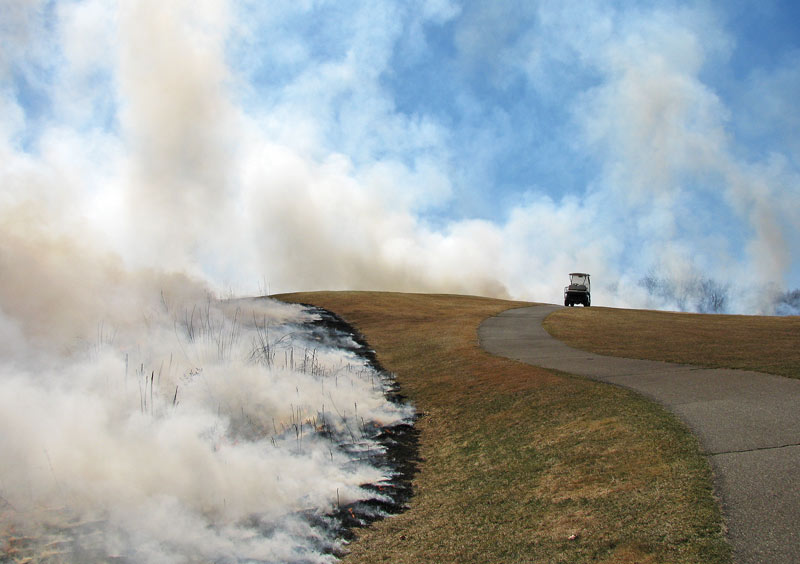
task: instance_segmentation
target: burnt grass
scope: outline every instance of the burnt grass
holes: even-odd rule
[[[389,481],[376,484],[361,484],[362,489],[376,493],[375,497],[337,506],[333,512],[323,517],[307,515],[308,519],[317,527],[325,530],[336,538],[351,541],[356,537],[355,531],[387,516],[399,514],[406,509],[413,492],[413,480],[418,471],[419,457],[419,430],[411,423],[404,422],[391,426],[376,427],[372,439],[383,448],[379,451],[371,451],[368,456],[371,464],[386,471],[392,477]],[[307,323],[311,330],[310,339],[324,345],[346,350],[366,361],[367,365],[379,375],[383,382],[387,400],[396,404],[406,405],[409,401],[401,392],[393,376],[382,367],[374,350],[370,347],[362,334],[336,314],[323,308],[308,304],[300,304],[318,318]],[[333,547],[323,547],[324,551],[340,557],[345,554]]]

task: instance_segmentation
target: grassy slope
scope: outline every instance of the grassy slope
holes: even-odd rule
[[[545,328],[556,337],[575,347],[607,355],[685,363],[711,367],[726,367],[761,371],[800,379],[800,316],[782,317],[711,315],[591,307],[587,308],[566,308],[549,315],[544,324]]]
[[[719,563],[731,561],[729,549],[723,540],[718,509],[711,492],[710,471],[693,437],[664,410],[622,389],[556,373],[488,355],[478,347],[476,329],[482,319],[519,304],[499,300],[451,296],[343,292],[284,295],[282,299],[316,304],[340,314],[366,336],[385,368],[396,373],[403,391],[424,415],[419,422],[422,458],[410,510],[361,531],[346,561],[407,563],[430,562],[694,562]]]

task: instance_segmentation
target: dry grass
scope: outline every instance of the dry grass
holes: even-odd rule
[[[418,563],[423,562],[515,562],[730,563],[730,551],[723,538],[718,507],[711,493],[710,471],[694,439],[670,414],[624,390],[491,356],[478,347],[476,328],[483,319],[519,303],[471,297],[346,292],[283,295],[282,299],[316,304],[338,313],[363,333],[385,367],[395,373],[403,391],[424,415],[419,421],[422,461],[409,511],[360,531],[346,562]]]
[[[711,367],[724,367],[759,371],[796,378],[800,378],[800,317],[774,317],[695,314],[590,307],[592,308],[566,308],[550,315],[543,324],[551,334],[575,347],[607,355],[685,363]]]

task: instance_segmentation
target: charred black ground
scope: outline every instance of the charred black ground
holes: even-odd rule
[[[315,524],[332,532],[339,538],[350,540],[355,536],[354,529],[366,526],[388,515],[397,514],[405,510],[413,492],[413,480],[418,470],[419,459],[419,431],[410,423],[401,423],[393,426],[375,427],[372,438],[384,448],[380,452],[374,451],[369,454],[369,460],[372,465],[386,470],[392,479],[382,484],[362,484],[363,489],[375,492],[375,498],[339,506],[329,517],[314,519]],[[313,305],[303,304],[317,319],[307,324],[311,327],[311,338],[323,344],[350,351],[367,362],[368,366],[383,378],[387,400],[397,404],[406,404],[407,398],[401,393],[395,378],[381,366],[374,351],[359,332],[335,313]],[[334,548],[327,550],[341,556]]]

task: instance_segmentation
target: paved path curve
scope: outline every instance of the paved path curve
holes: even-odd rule
[[[488,352],[545,368],[556,369],[629,388],[659,402],[686,422],[699,439],[714,471],[716,493],[720,497],[736,562],[742,564],[771,563],[800,563],[800,380],[746,371],[726,369],[703,369],[687,365],[609,357],[574,349],[550,336],[542,327],[543,318],[562,306],[543,305],[509,310],[483,322],[477,331],[481,345]]]

